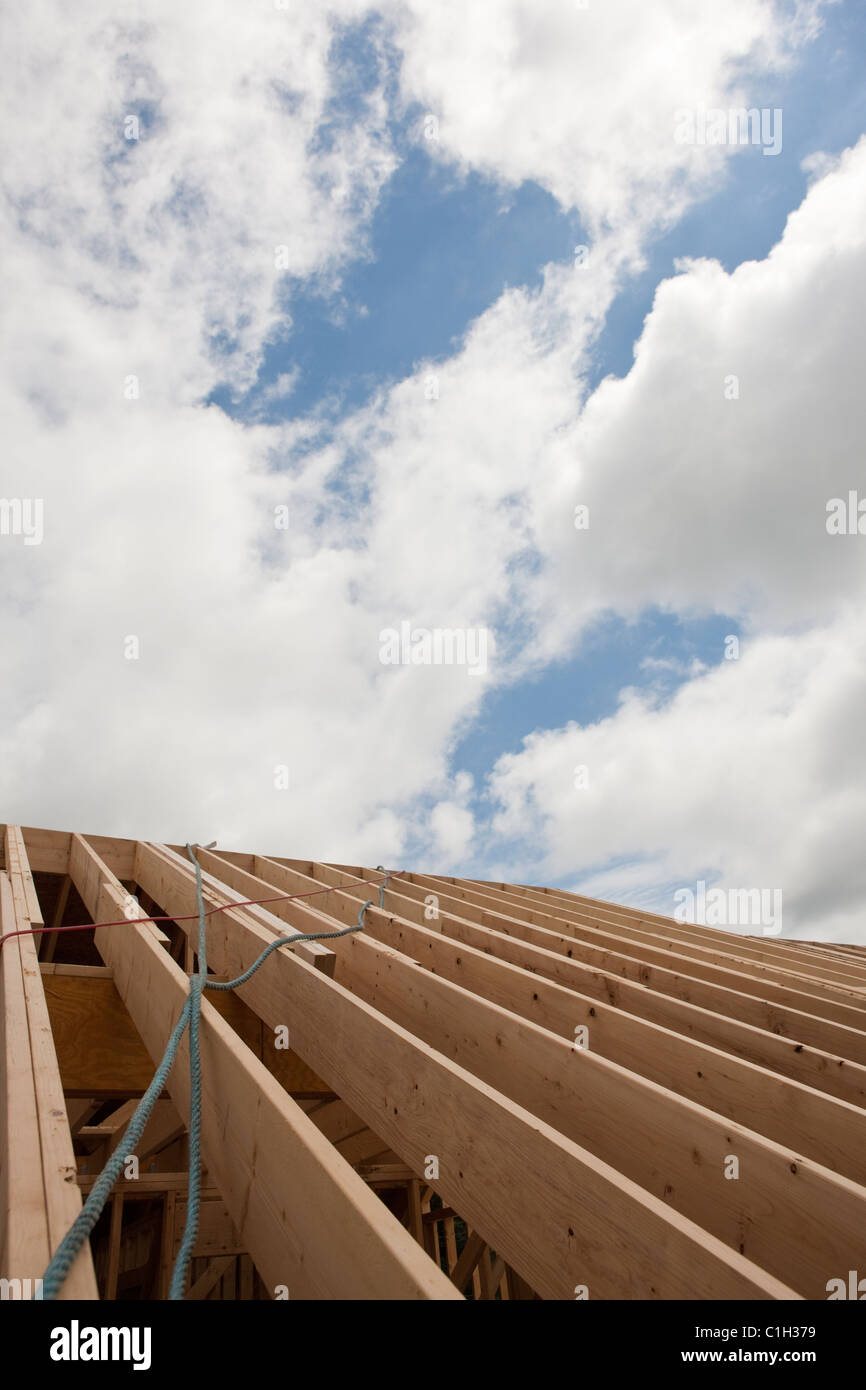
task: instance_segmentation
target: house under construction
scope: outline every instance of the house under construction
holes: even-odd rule
[[[199,1225],[187,1286],[187,1299],[822,1299],[853,1270],[866,1273],[866,948],[734,934],[543,888],[449,878],[197,848],[207,920],[207,963],[215,983],[236,978],[278,937],[334,932],[363,919],[363,929],[331,940],[282,945],[242,986],[205,993],[201,1007],[203,1173]],[[0,1109],[0,1271],[7,1296],[20,1296],[44,1271],[147,1090],[189,994],[199,927],[195,869],[183,846],[5,826],[0,877],[2,1027]],[[62,1286],[61,1298],[163,1300],[185,1222],[189,1160],[190,1080],[186,1038],[138,1145]]]

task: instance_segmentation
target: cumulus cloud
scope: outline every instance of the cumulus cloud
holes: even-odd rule
[[[828,626],[797,637],[765,636],[745,644],[740,656],[684,684],[670,701],[658,702],[637,691],[625,691],[618,711],[597,723],[537,733],[526,739],[522,752],[500,758],[490,784],[499,808],[494,828],[498,835],[538,841],[546,852],[532,865],[533,873],[561,878],[580,866],[580,891],[593,896],[614,896],[657,911],[674,912],[674,888],[695,885],[698,879],[724,887],[782,890],[785,934],[808,936],[817,921],[835,940],[862,940],[862,906],[866,869],[858,847],[866,814],[866,747],[858,734],[866,690],[866,642],[858,612],[853,609]]]
[[[696,675],[665,703],[628,691],[617,713],[593,726],[535,733],[519,753],[500,760],[490,784],[499,807],[493,830],[510,841],[530,823],[543,853],[524,871],[539,876],[579,874],[586,890],[672,911],[671,887],[711,874],[730,886],[782,887],[790,928],[862,940],[862,884],[856,840],[864,817],[862,742],[858,734],[866,670],[861,618],[866,571],[862,534],[828,532],[828,502],[864,491],[862,441],[866,420],[859,375],[859,314],[866,273],[863,217],[866,194],[866,142],[859,143],[816,182],[769,257],[726,274],[716,263],[693,263],[660,287],[627,379],[603,383],[587,403],[570,440],[580,467],[539,505],[539,530],[546,536],[545,611],[558,632],[546,640],[555,650],[607,610],[636,617],[650,603],[683,615],[699,611],[735,614],[748,631],[740,658]],[[589,506],[590,528],[570,535],[570,505],[576,497]],[[574,788],[574,766],[589,767],[589,788]],[[736,374],[739,393],[725,394],[727,374]]]
[[[798,47],[814,35],[820,22],[821,4],[776,4],[769,0],[729,0],[723,27],[711,8],[675,0],[650,5],[615,2],[562,5],[558,0],[496,0],[468,7],[456,0],[431,5],[422,0],[405,0],[398,8],[398,37],[405,55],[400,78],[406,97],[424,104],[439,123],[432,130],[444,157],[516,185],[528,177],[544,185],[565,206],[577,207],[594,237],[615,232],[625,248],[634,253],[648,228],[675,221],[686,207],[719,179],[731,148],[692,145],[675,141],[676,111],[769,106],[760,84],[791,63]]]
[[[628,377],[603,381],[559,446],[565,466],[547,490],[539,489],[533,525],[548,561],[545,606],[561,626],[549,640],[554,648],[606,607],[634,615],[650,603],[678,611],[735,613],[756,627],[809,626],[864,589],[863,547],[827,532],[828,504],[863,483],[861,449],[866,413],[859,377],[860,301],[866,288],[866,141],[859,142],[809,193],[766,260],[744,263],[729,275],[716,261],[691,262],[659,286]],[[589,527],[574,531],[574,506],[588,507]]]

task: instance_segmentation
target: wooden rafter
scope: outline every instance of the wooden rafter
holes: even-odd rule
[[[445,1296],[439,1271],[420,1255],[408,1235],[402,1242],[396,1230],[384,1235],[374,1197],[349,1168],[333,1160],[327,1142],[207,1000],[202,1003],[203,1105],[203,1152],[244,1240],[266,1282],[286,1286],[298,1296],[424,1298]],[[159,1060],[188,993],[185,976],[148,927],[131,924],[119,931],[101,927],[95,934],[97,949],[113,971],[117,987],[154,1060]],[[73,836],[69,872],[95,920],[112,920],[122,909],[125,891],[92,848],[80,836]],[[188,1052],[184,1042],[168,1083],[172,1099],[183,1117],[189,1114]],[[226,1146],[224,1136],[230,1129],[236,1142]]]
[[[1,1109],[4,1121],[0,1130],[0,1175],[2,1179],[2,1271],[7,1278],[32,1280],[40,1277],[49,1256],[81,1209],[80,1195],[74,1183],[75,1160],[50,1023],[43,990],[34,936],[22,935],[7,941],[0,959],[3,1019]],[[19,931],[42,924],[22,837],[16,827],[5,828],[5,872],[0,873],[0,932]],[[96,1284],[89,1248],[84,1248],[75,1261],[64,1288],[65,1298],[95,1298]]]
[[[203,1009],[205,1203],[189,1298],[267,1297],[286,1286],[292,1298],[571,1298],[585,1286],[593,1298],[824,1299],[827,1279],[866,1262],[866,949],[737,935],[548,889],[411,873],[393,874],[378,908],[379,870],[220,850],[199,850],[208,923],[208,965],[223,980],[243,972],[273,939],[350,927],[367,901],[363,931],[327,942],[287,945],[234,993],[206,994]],[[58,927],[73,887],[94,922],[120,919],[134,889],[144,910],[179,920],[167,930],[151,923],[99,928],[70,955],[62,933],[40,969],[33,937],[15,938],[1,960],[5,1055],[0,1105],[8,1138],[3,1156],[3,1268],[37,1276],[135,1109],[186,996],[196,934],[193,866],[178,846],[6,826],[0,892],[4,923],[41,925],[39,875],[52,875],[49,925]],[[139,1171],[118,1182],[99,1238],[97,1271],[102,1297],[164,1296],[184,1217],[189,1099],[185,1043],[138,1149]],[[87,1251],[73,1273],[97,1296]],[[78,1182],[56,1182],[58,1159]]]

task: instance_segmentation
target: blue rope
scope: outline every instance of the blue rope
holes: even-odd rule
[[[189,1012],[190,1119],[189,1130],[189,1166],[187,1208],[183,1235],[174,1266],[168,1295],[170,1301],[183,1301],[185,1292],[189,1267],[199,1228],[201,1164],[201,1095],[200,1020],[202,991],[207,972],[206,955],[206,924],[200,864],[191,846],[187,843],[186,850],[194,866],[198,912],[198,970],[190,975]]]
[[[194,865],[199,919],[198,936],[198,970],[190,976],[190,991],[153,1079],[132,1116],[124,1136],[102,1170],[80,1212],[55,1251],[45,1271],[37,1299],[55,1301],[78,1254],[94,1228],[129,1156],[134,1154],[156,1102],[166,1083],[188,1023],[190,1028],[190,1070],[189,1178],[186,1223],[170,1283],[169,1300],[183,1300],[189,1265],[199,1227],[201,1164],[201,1098],[200,1019],[202,989],[230,990],[246,982],[278,947],[312,941],[338,938],[364,929],[364,912],[374,904],[372,898],[362,905],[355,924],[334,932],[291,935],[274,940],[242,975],[227,983],[206,980],[206,923],[200,865],[189,843],[185,848]],[[391,875],[381,865],[376,868],[387,875],[379,887],[379,909],[384,910],[384,892]]]
[[[37,1297],[47,1301],[56,1299],[73,1262],[96,1224],[114,1185],[120,1176],[127,1158],[134,1153],[156,1101],[164,1087],[174,1061],[189,1018],[190,1003],[187,999],[152,1082],[139,1104],[126,1130],[123,1138],[100,1174],[80,1212],[54,1254],[43,1276],[41,1292]]]
[[[303,941],[312,941],[324,939],[335,939],[363,929],[365,911],[374,904],[372,899],[365,902],[359,911],[357,923],[338,931],[309,934],[303,936],[295,935],[283,937],[273,941],[268,946],[248,969],[234,980],[227,982],[205,981],[205,988],[213,990],[227,990],[236,988],[246,982],[258,969],[267,957],[280,946],[293,944]],[[386,872],[386,878],[379,887],[379,908],[384,911],[384,891],[391,875],[381,866],[377,866],[377,871]],[[199,898],[200,911],[204,911]]]

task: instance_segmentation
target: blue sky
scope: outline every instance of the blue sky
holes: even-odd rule
[[[290,404],[293,416],[327,405],[348,411],[388,383],[408,375],[419,361],[450,355],[470,325],[508,286],[536,287],[548,262],[568,264],[587,235],[576,212],[562,210],[555,198],[531,180],[511,189],[473,172],[461,178],[451,166],[431,158],[420,131],[424,112],[415,104],[402,120],[388,122],[401,162],[383,190],[373,218],[367,255],[344,268],[337,298],[292,285],[285,298],[292,322],[288,334],[266,351],[256,388],[240,403],[218,388],[212,398],[241,417],[254,406],[257,391],[288,370],[301,370]],[[855,143],[866,126],[866,86],[862,77],[866,48],[866,8],[836,4],[826,11],[823,30],[808,46],[806,59],[787,74],[754,79],[750,96],[756,105],[784,109],[784,143],[779,155],[765,158],[759,148],[746,146],[731,159],[723,188],[691,209],[671,231],[646,248],[647,267],[613,304],[595,354],[593,384],[609,373],[624,375],[631,365],[633,347],[660,280],[673,273],[677,257],[715,257],[730,271],[744,260],[764,258],[782,233],[788,214],[802,202],[808,180],[800,161],[817,150],[834,154]],[[366,23],[335,42],[334,51],[342,81],[333,102],[334,124],[351,121],[379,72]]]

